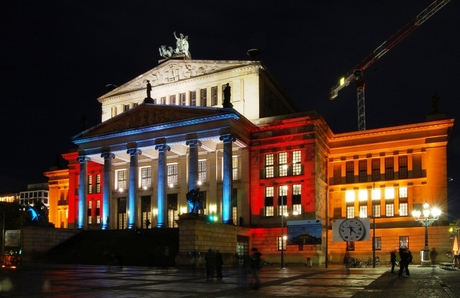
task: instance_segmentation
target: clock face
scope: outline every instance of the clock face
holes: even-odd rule
[[[341,237],[344,241],[358,241],[364,238],[365,234],[365,228],[363,224],[360,220],[356,219],[347,219],[342,222],[339,227],[339,233]]]

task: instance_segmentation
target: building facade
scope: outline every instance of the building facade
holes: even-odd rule
[[[191,212],[185,196],[192,189],[198,190],[203,198],[203,215],[214,215],[221,224],[236,226],[247,245],[259,247],[268,262],[279,262],[282,249],[287,262],[302,263],[309,257],[317,265],[325,261],[327,255],[333,260],[342,258],[346,249],[364,257],[373,253],[368,241],[349,243],[332,241],[331,221],[336,219],[372,217],[376,223],[375,246],[386,256],[391,247],[409,243],[412,250],[422,249],[423,230],[410,216],[411,210],[427,202],[447,212],[447,169],[446,148],[453,119],[443,119],[414,124],[340,134],[334,134],[322,117],[315,112],[299,112],[260,61],[219,61],[184,59],[165,59],[156,67],[99,98],[102,108],[102,123],[75,136],[73,140],[79,149],[62,155],[69,163],[68,169],[46,172],[50,182],[50,202],[55,205],[57,227],[80,229],[126,229],[177,228],[179,215]],[[287,215],[286,220],[318,220],[322,225],[321,245],[287,245],[283,237],[283,215]],[[435,245],[441,250],[448,249],[449,241],[445,218],[440,220]]]

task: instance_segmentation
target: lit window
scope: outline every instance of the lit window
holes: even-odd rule
[[[97,200],[96,203],[96,224],[100,224],[101,223],[100,210],[100,200]]]
[[[96,193],[100,193],[101,191],[101,174],[96,174]]]
[[[349,202],[354,202],[355,200],[355,194],[354,190],[346,190],[345,196],[346,198],[346,200],[344,201]]]
[[[278,250],[278,251],[282,251],[281,250],[285,251],[286,249],[286,238],[288,237],[284,236],[284,240],[281,236],[277,237],[277,241],[278,245],[277,244]]]
[[[301,151],[293,151],[292,162],[293,163],[292,166],[293,175],[301,175],[302,173],[301,155]]]
[[[287,160],[287,152],[282,152],[278,154],[278,160],[279,172],[279,176],[282,177],[287,176],[288,169]]]
[[[298,215],[302,214],[301,201],[301,185],[299,184],[294,184],[292,188],[293,193],[292,196],[292,203],[293,213]]]
[[[88,178],[88,194],[92,194],[93,192],[93,182],[92,175],[89,175]]]
[[[206,160],[199,160],[198,163],[198,181],[203,182],[207,181],[206,163]]]
[[[381,208],[380,204],[375,204],[374,206],[373,204],[374,211],[373,216],[376,217],[381,217]]]
[[[146,189],[150,188],[151,186],[151,167],[144,167],[140,169],[141,171],[141,188]]]
[[[265,190],[265,216],[274,216],[274,208],[273,203],[274,191],[274,187],[267,187]]]
[[[399,198],[408,198],[407,187],[400,187],[399,190]]]
[[[375,201],[380,201],[381,199],[381,193],[380,189],[372,189],[372,200]]]
[[[117,114],[117,108],[118,107],[114,106],[112,107],[111,108],[111,117],[115,117]]]
[[[233,156],[232,159],[232,174],[233,180],[237,180],[239,179],[238,170],[238,156]]]
[[[359,211],[359,217],[362,218],[367,218],[367,205],[360,205],[359,208],[360,208]]]
[[[385,199],[387,200],[396,198],[395,197],[395,192],[393,187],[386,187],[385,190]]]
[[[358,191],[360,192],[358,194],[359,198],[359,201],[367,201],[368,199],[368,191],[366,189],[362,189]]]
[[[169,186],[172,185],[174,186],[178,184],[178,164],[174,163],[176,164],[168,164],[167,167],[167,182]]]
[[[403,247],[409,249],[409,236],[400,236],[399,239],[399,245],[400,243],[399,247]]]
[[[408,203],[400,203],[399,208],[399,215],[402,216],[408,216]]]
[[[385,209],[386,207],[386,214],[384,214],[388,217],[390,217],[394,216],[394,204],[386,204]]]
[[[120,191],[128,189],[127,188],[127,174],[126,170],[118,170],[117,173],[117,190],[121,190]]]
[[[375,250],[381,250],[381,237],[375,237],[374,240],[374,246]]]
[[[88,224],[92,224],[92,201],[88,201],[88,209],[87,213],[88,219]]]
[[[274,176],[274,155],[272,154],[268,154],[266,155],[265,156],[265,178],[273,178]]]
[[[347,206],[347,218],[354,218],[354,206],[350,205],[352,206]]]

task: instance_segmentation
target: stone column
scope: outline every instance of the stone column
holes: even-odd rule
[[[195,139],[191,140],[188,140],[186,143],[187,146],[189,146],[189,161],[188,165],[189,167],[188,188],[187,192],[193,189],[197,189],[198,175],[198,147],[201,146],[201,142]],[[188,209],[189,208],[188,212],[192,211],[189,205]]]
[[[88,188],[87,173],[87,162],[90,161],[90,158],[84,155],[80,155],[77,159],[80,164],[79,190],[78,203],[78,208],[77,229],[86,229],[88,220],[87,217],[87,204],[88,206],[87,199]]]
[[[222,220],[224,224],[233,224],[231,216],[231,202],[233,189],[232,160],[232,143],[236,139],[230,134],[221,135],[220,140],[223,141],[224,146],[223,157],[223,177],[222,210]]]
[[[138,177],[138,156],[142,153],[139,149],[135,148],[131,148],[126,151],[130,156],[129,184],[128,197],[129,195],[128,204],[128,229],[136,229],[137,220],[138,216],[137,215],[138,211],[137,204],[137,199]]]
[[[103,186],[102,209],[101,219],[102,223],[101,229],[106,230],[110,228],[109,225],[110,208],[112,188],[112,160],[116,156],[109,152],[105,152],[100,155],[104,160],[104,171]]]
[[[157,206],[158,210],[157,221],[157,227],[162,228],[167,227],[166,217],[167,215],[167,163],[167,152],[171,148],[165,144],[160,144],[155,146],[155,149],[159,151],[158,164],[157,194]]]

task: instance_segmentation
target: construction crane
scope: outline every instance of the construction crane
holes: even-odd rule
[[[352,81],[356,82],[357,90],[358,122],[358,130],[366,130],[365,101],[365,90],[364,71],[370,66],[378,60],[391,49],[395,46],[434,14],[447,4],[451,0],[437,0],[432,3],[424,10],[408,23],[380,45],[371,53],[347,73],[346,76],[342,77],[337,85],[331,88],[330,93],[330,100],[334,99],[338,96],[338,92],[343,88],[349,85]]]

